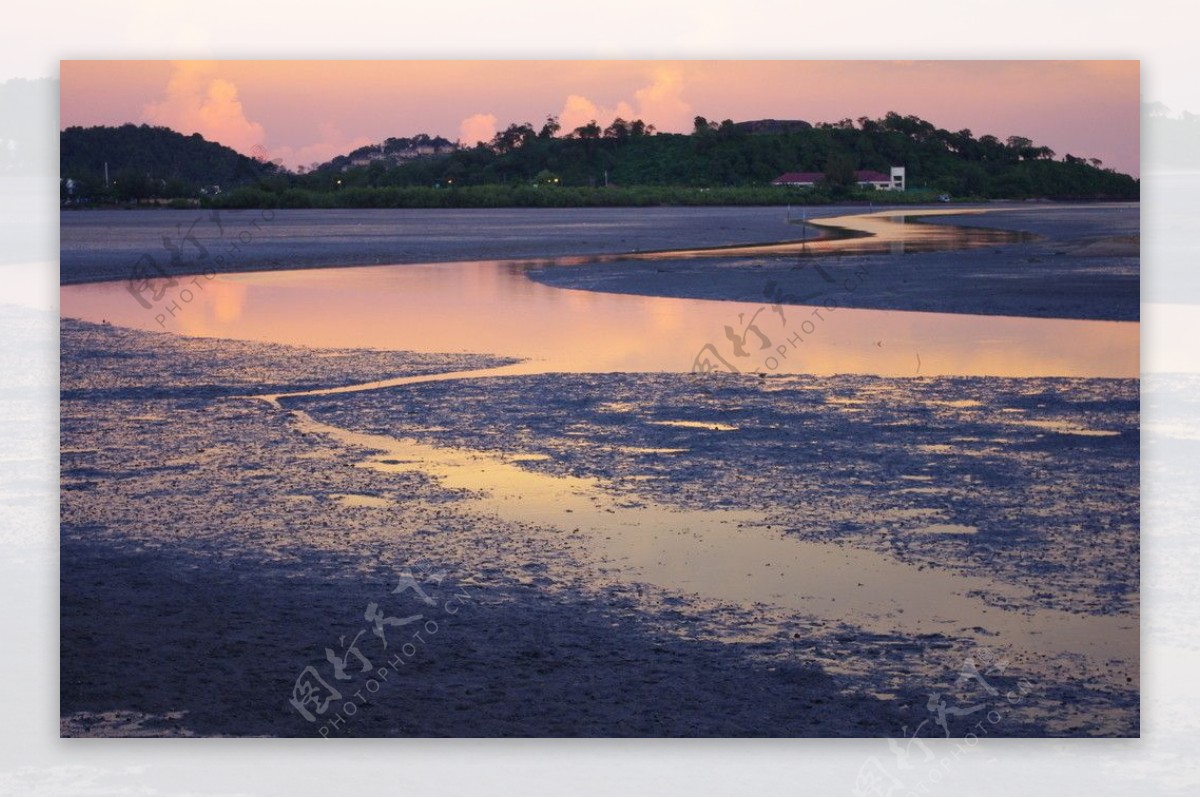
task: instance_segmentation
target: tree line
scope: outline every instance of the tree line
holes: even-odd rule
[[[799,120],[713,121],[697,116],[689,134],[662,133],[641,119],[615,119],[604,127],[594,120],[567,131],[553,115],[540,124],[512,123],[487,141],[467,147],[424,134],[410,139],[392,139],[296,172],[239,154],[196,136],[186,137],[163,128],[127,125],[120,128],[70,128],[62,133],[63,176],[80,174],[87,190],[95,186],[95,165],[102,156],[121,164],[122,175],[143,192],[165,197],[199,198],[209,205],[281,207],[446,207],[500,203],[543,205],[580,204],[709,203],[712,194],[765,204],[841,201],[869,198],[853,179],[855,169],[887,172],[891,166],[906,166],[909,199],[927,199],[943,193],[962,198],[1138,199],[1140,182],[1084,155],[1056,152],[1023,136],[976,136],[969,130],[947,131],[921,118],[890,113],[878,119],[864,117],[814,125]],[[770,180],[788,171],[819,172],[825,179],[813,189],[801,190],[769,186]],[[221,184],[221,195],[201,195],[204,184]],[[418,146],[436,154],[415,158]],[[142,184],[126,169],[144,176]]]
[[[244,155],[218,143],[207,141],[199,133],[186,136],[162,126],[125,124],[118,127],[68,127],[60,133],[60,192],[65,202],[140,202],[154,199],[197,198],[212,192],[213,188],[245,186],[285,173],[280,165]]]

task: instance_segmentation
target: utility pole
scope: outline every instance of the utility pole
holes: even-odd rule
[[[105,188],[107,189],[109,186],[109,179],[108,164],[106,160],[104,163],[104,172]]]

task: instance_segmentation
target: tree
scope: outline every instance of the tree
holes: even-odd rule
[[[546,117],[546,121],[539,132],[538,137],[542,139],[549,139],[554,137],[561,129],[561,125],[557,116],[550,115]]]
[[[828,160],[824,172],[824,183],[834,194],[844,194],[856,186],[855,164],[849,157],[839,152],[833,154]]]
[[[535,138],[535,133],[531,124],[527,122],[519,125],[515,123],[511,124],[503,131],[499,132],[494,136],[489,145],[495,152],[502,153],[511,152],[527,144]]]
[[[859,127],[863,132],[870,133],[874,133],[882,131],[883,127],[881,123],[868,117],[864,116],[858,118],[856,121]]]
[[[969,160],[978,160],[980,156],[978,144],[975,140],[970,129],[965,128],[949,135],[947,141],[950,151]]]
[[[133,200],[135,204],[140,204],[140,201],[149,197],[152,190],[151,182],[146,174],[133,169],[123,169],[116,174],[112,182],[114,194],[118,200],[126,201]]]
[[[590,122],[574,129],[573,136],[580,139],[588,140],[592,140],[600,138],[602,134],[602,130],[595,120],[591,120]]]
[[[368,166],[366,172],[366,180],[368,184],[373,187],[380,185],[384,177],[386,170],[385,164],[379,160],[374,160]]]
[[[1028,147],[1032,146],[1033,143],[1031,139],[1024,137],[1015,135],[1011,135],[1006,140],[1006,145],[1010,150],[1019,151]]]
[[[607,139],[612,139],[620,142],[631,136],[630,124],[618,116],[603,132],[603,137]]]
[[[648,135],[652,135],[655,131],[654,125],[647,125],[642,119],[635,119],[630,124],[630,136],[636,138]]]
[[[704,116],[696,116],[694,119],[693,135],[698,136],[705,136],[712,133],[716,128],[716,123],[710,123]]]

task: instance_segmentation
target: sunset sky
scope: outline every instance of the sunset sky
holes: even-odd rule
[[[566,131],[594,119],[606,126],[615,117],[640,118],[664,132],[686,132],[697,114],[716,120],[797,119],[820,122],[895,112],[920,116],[940,127],[998,136],[1023,135],[1059,153],[1098,158],[1119,171],[1139,175],[1139,63],[1133,61],[168,61],[62,61],[61,66],[61,126],[133,123],[161,124],[187,134],[194,132],[248,154],[258,146],[290,167],[304,166],[388,137],[430,133],[471,144],[516,121],[540,125],[547,115],[558,115]]]

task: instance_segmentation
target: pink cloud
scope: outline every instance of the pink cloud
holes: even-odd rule
[[[656,70],[654,83],[635,92],[635,97],[639,110],[638,116],[648,123],[665,130],[690,130],[694,117],[692,106],[682,99],[683,83],[682,74],[677,70],[663,68]]]
[[[265,131],[262,125],[247,118],[236,87],[232,82],[212,75],[214,66],[201,62],[181,62],[174,65],[174,70],[166,86],[165,95],[159,102],[147,104],[143,111],[143,119],[153,124],[166,126],[185,134],[199,133],[206,138],[247,154],[265,139]]]
[[[683,80],[680,70],[660,67],[653,72],[653,80],[650,84],[635,91],[633,103],[622,99],[611,107],[601,107],[583,95],[573,94],[568,96],[558,117],[565,133],[594,120],[604,128],[618,117],[628,120],[639,119],[662,130],[689,130],[693,119],[692,106],[682,98]]]
[[[497,117],[493,114],[476,113],[468,117],[461,122],[459,130],[459,140],[463,146],[471,147],[480,142],[490,141],[495,135],[497,131]]]

